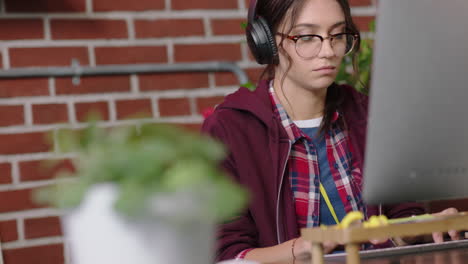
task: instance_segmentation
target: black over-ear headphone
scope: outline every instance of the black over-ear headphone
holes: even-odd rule
[[[275,39],[266,21],[263,17],[256,15],[256,10],[257,0],[251,0],[248,12],[248,23],[246,29],[246,36],[248,45],[252,53],[256,60],[260,64],[278,64],[279,61],[278,52]]]

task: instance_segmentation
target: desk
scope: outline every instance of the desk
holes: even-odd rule
[[[364,264],[463,264],[468,263],[468,239],[460,241],[452,241],[441,244],[429,244],[408,246],[396,248],[364,251],[360,252],[361,263]],[[341,264],[346,263],[346,254],[341,254],[325,255],[325,263],[330,264]]]

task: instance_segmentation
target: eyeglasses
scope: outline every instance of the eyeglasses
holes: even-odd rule
[[[329,39],[332,48],[337,56],[343,56],[347,55],[352,52],[357,41],[359,37],[357,34],[345,33],[333,34],[327,37],[323,37],[320,35],[311,34],[290,36],[282,33],[276,33],[279,35],[291,40],[295,42],[295,48],[298,55],[303,58],[308,59],[312,58],[318,55],[323,45],[323,40]]]

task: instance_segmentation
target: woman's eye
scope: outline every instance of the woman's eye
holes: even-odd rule
[[[303,41],[313,41],[314,39],[314,37],[312,36],[302,36],[301,39]]]
[[[304,36],[300,38],[300,42],[304,44],[307,44],[305,43],[312,45],[318,44],[322,42],[322,38],[319,36],[315,35],[311,35],[309,36]]]
[[[331,36],[334,36],[335,39],[340,39],[340,40],[345,38],[345,34],[339,33],[341,34],[335,34]]]

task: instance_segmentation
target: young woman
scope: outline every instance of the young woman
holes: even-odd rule
[[[336,224],[350,211],[361,211],[367,216],[383,213],[390,218],[410,216],[424,213],[424,209],[418,204],[405,204],[375,207],[365,206],[361,198],[362,173],[367,115],[367,97],[355,91],[352,87],[337,85],[334,81],[344,56],[353,56],[359,48],[359,33],[351,17],[348,0],[260,0],[251,4],[247,32],[249,47],[259,63],[268,65],[254,93],[243,88],[228,96],[204,122],[203,131],[222,141],[229,148],[229,155],[223,164],[224,168],[239,182],[247,187],[251,194],[251,201],[245,213],[219,227],[217,260],[242,258],[263,262],[291,262],[308,254],[309,245],[299,237],[300,228]],[[325,253],[334,250],[337,245],[329,244],[325,246]]]

